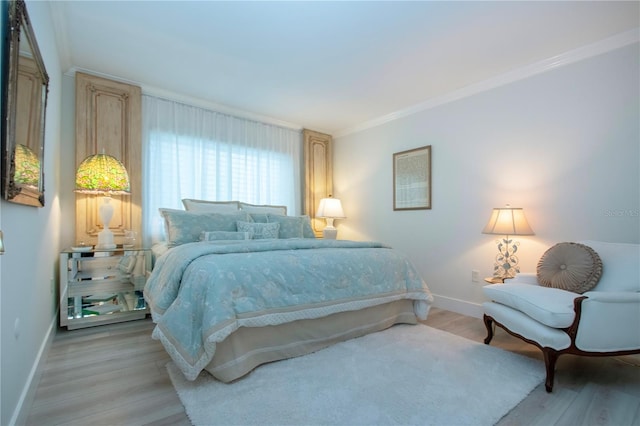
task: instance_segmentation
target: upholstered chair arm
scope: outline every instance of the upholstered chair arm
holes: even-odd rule
[[[581,314],[576,337],[576,346],[583,351],[606,352],[636,350],[640,349],[640,292],[612,292],[590,291],[582,295],[588,297],[582,301]]]
[[[629,292],[625,291],[621,292],[595,291],[590,291],[583,293],[583,296],[587,296],[590,303],[600,302],[603,303],[636,303],[640,304],[640,292]],[[584,305],[587,300],[583,301],[583,312],[584,310]]]
[[[521,273],[517,274],[513,279],[511,279],[504,282],[512,283],[529,284],[535,285],[539,285],[536,273],[532,273],[524,272],[525,273]]]

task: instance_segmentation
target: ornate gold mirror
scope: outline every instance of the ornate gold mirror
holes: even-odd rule
[[[7,67],[3,70],[4,80],[4,93],[2,116],[2,196],[9,201],[39,207],[44,206],[44,175],[43,170],[45,113],[49,80],[23,0],[9,1],[9,12],[7,42],[4,61]]]

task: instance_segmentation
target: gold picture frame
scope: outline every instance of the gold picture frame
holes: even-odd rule
[[[393,153],[393,210],[419,210],[432,208],[431,186],[431,159],[432,155],[431,145],[429,145],[401,152]]]

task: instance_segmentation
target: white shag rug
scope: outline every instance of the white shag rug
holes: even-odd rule
[[[262,365],[246,376],[229,385],[219,382],[204,371],[194,382],[187,381],[172,361],[167,364],[170,377],[192,423],[198,426],[221,425],[493,425],[531,392],[544,378],[544,367],[542,362],[419,324],[415,325],[398,325],[386,330],[344,342],[305,356]]]

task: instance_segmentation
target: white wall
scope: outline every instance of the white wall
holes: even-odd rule
[[[640,242],[640,168],[639,45],[635,44],[558,68],[500,87],[436,107],[360,132],[336,138],[334,154],[334,194],[341,199],[348,219],[337,221],[340,238],[380,240],[408,254],[422,274],[441,306],[476,315],[483,300],[480,283],[471,283],[471,269],[478,269],[483,277],[491,276],[496,248],[494,236],[481,234],[492,208],[509,205],[523,207],[536,236],[519,237],[521,270],[535,271],[537,260],[555,242],[594,239],[617,242]],[[393,212],[392,207],[392,153],[425,145],[432,145],[432,210]]]
[[[335,139],[334,194],[342,200],[348,219],[337,222],[341,238],[381,240],[409,254],[441,304],[457,300],[473,305],[482,302],[481,286],[470,281],[470,269],[479,269],[482,276],[490,276],[495,249],[494,238],[480,233],[492,208],[507,203],[524,207],[536,236],[520,238],[523,269],[532,269],[545,248],[557,241],[586,238],[639,243],[640,226],[637,213],[640,208],[639,88],[638,44],[618,50],[348,136]],[[0,261],[0,373],[1,387],[0,424],[11,424],[28,403],[30,387],[40,353],[56,323],[56,293],[50,280],[56,276],[58,251],[73,242],[74,198],[68,183],[73,181],[73,77],[62,75],[48,2],[28,1],[28,9],[51,81],[47,117],[45,160],[46,207],[38,209],[0,201],[0,221],[5,237],[6,253]],[[392,153],[429,144],[433,146],[433,210],[398,212],[392,211]],[[13,331],[17,319],[19,336]],[[464,303],[451,306],[466,309]]]
[[[1,401],[0,424],[5,425],[20,420],[19,415],[23,405],[29,406],[32,378],[37,375],[37,367],[40,355],[56,325],[57,290],[54,285],[57,274],[57,261],[60,248],[60,228],[61,218],[58,198],[60,159],[61,84],[62,78],[49,6],[49,2],[27,1],[27,8],[50,80],[46,120],[44,164],[45,182],[45,208],[35,208],[2,201],[0,213],[6,251],[3,256],[1,268],[1,362]],[[6,13],[7,2],[3,2],[2,14]]]

